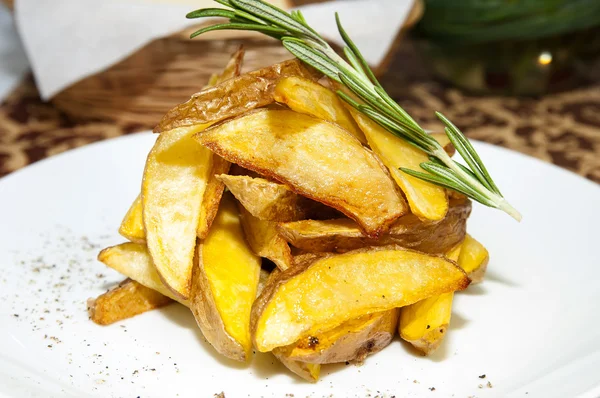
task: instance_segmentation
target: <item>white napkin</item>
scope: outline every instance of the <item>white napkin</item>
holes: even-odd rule
[[[27,58],[22,47],[10,13],[7,9],[0,4],[0,102],[20,80],[28,69],[28,65]]]
[[[204,7],[221,7],[216,3],[206,0],[36,0],[17,0],[15,9],[17,25],[42,98],[47,100],[63,89],[85,77],[103,70],[155,39],[177,32],[199,21],[187,20],[184,15],[192,10]],[[369,63],[376,65],[382,60],[412,6],[413,0],[338,0],[331,2],[300,7],[309,23],[327,38],[342,44],[335,26],[334,11],[339,11],[345,28],[364,54]]]

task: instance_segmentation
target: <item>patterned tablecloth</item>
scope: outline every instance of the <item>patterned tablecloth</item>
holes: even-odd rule
[[[513,149],[561,166],[600,183],[600,76],[589,84],[571,91],[546,96],[540,99],[528,98],[486,97],[470,96],[434,80],[426,73],[422,63],[409,44],[405,42],[383,78],[384,86],[401,105],[427,129],[439,129],[440,125],[435,118],[433,111],[440,110],[462,129],[468,137]],[[120,125],[108,122],[91,120],[72,120],[50,104],[41,101],[32,79],[28,76],[0,106],[0,176],[4,175],[39,160],[75,147],[153,127],[136,124]]]

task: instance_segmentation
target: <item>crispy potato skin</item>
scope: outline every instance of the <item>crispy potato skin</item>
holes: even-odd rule
[[[284,270],[290,267],[293,263],[293,259],[290,248],[287,242],[277,233],[276,224],[271,221],[264,221],[257,218],[250,214],[241,204],[238,206],[240,213],[240,217],[247,241],[250,247],[257,256],[266,258],[274,262],[280,270]]]
[[[327,121],[335,123],[350,133],[363,143],[367,142],[364,135],[336,93],[320,84],[308,79],[294,76],[281,78],[274,89],[274,97],[276,101],[286,104],[289,108],[297,112],[308,114]]]
[[[224,195],[219,211],[206,239],[198,247],[192,281],[192,291],[190,306],[196,320],[205,337],[217,351],[231,359],[242,361],[248,360],[251,352],[251,342],[249,329],[251,306],[256,296],[260,275],[260,259],[253,254],[246,243],[240,222],[236,205],[231,195]]]
[[[287,346],[314,333],[327,331],[348,320],[366,314],[405,306],[428,297],[466,288],[470,282],[465,272],[453,262],[441,256],[423,254],[395,246],[365,248],[342,254],[329,253],[296,265],[282,272],[269,282],[252,307],[251,327],[255,347],[262,352],[269,351],[276,347]],[[356,291],[363,293],[356,298]]]
[[[102,325],[108,325],[166,305],[173,302],[173,300],[152,289],[148,288],[133,280],[126,279],[116,286],[94,299],[88,299],[88,312],[91,320],[97,324]]]
[[[327,332],[304,338],[290,346],[281,348],[290,360],[312,363],[324,364],[346,362],[363,362],[367,356],[379,352],[391,342],[395,334],[400,310],[396,308],[391,310],[364,315],[346,322]]]
[[[199,142],[233,163],[267,176],[283,183],[297,193],[337,209],[356,221],[369,237],[377,237],[386,232],[394,221],[409,210],[385,168],[373,153],[361,145],[359,141],[336,125],[302,114],[291,111],[264,110],[258,110],[208,129],[195,136]],[[328,158],[322,158],[321,153],[328,153]]]
[[[296,248],[309,252],[337,252],[341,253],[367,246],[383,246],[391,244],[395,244],[427,253],[438,254],[444,253],[462,241],[466,234],[466,221],[470,214],[472,205],[467,198],[453,200],[445,218],[438,222],[424,222],[411,214],[402,217],[395,222],[386,234],[377,239],[370,238],[364,234],[352,220],[344,219],[318,221],[314,220],[305,220],[278,224],[278,230],[281,236]]]
[[[193,95],[190,100],[171,109],[154,129],[155,134],[181,127],[217,122],[249,111],[259,107],[265,106],[274,102],[273,91],[277,82],[281,77],[290,76],[298,76],[316,80],[320,75],[316,70],[307,67],[299,60],[293,59],[258,70],[227,80]]]

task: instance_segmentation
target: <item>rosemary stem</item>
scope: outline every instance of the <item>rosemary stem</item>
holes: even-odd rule
[[[514,208],[506,199],[492,192],[477,180],[467,173],[452,160],[444,150],[443,148],[439,147],[432,152],[432,155],[436,157],[452,170],[462,179],[470,185],[474,187],[483,194],[495,204],[497,208],[503,211],[512,217],[517,221],[521,221],[522,217],[519,211]]]

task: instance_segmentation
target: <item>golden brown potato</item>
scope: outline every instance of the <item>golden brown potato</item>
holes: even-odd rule
[[[277,82],[281,77],[290,76],[298,76],[310,79],[316,79],[321,76],[314,69],[307,67],[298,59],[286,61],[227,80],[193,95],[188,101],[175,107],[169,111],[155,128],[153,132],[160,133],[176,128],[216,122],[239,115],[259,107],[265,106],[274,102],[273,91]]]
[[[457,262],[467,273],[471,279],[471,283],[478,283],[483,281],[489,260],[489,254],[487,250],[483,245],[468,234],[467,234],[463,243],[461,246],[460,254]]]
[[[142,197],[144,228],[146,232],[146,240],[149,252],[163,282],[178,296],[185,299],[189,298],[196,239],[200,218],[200,211],[211,169],[213,154],[191,137],[194,133],[203,129],[203,125],[176,129],[165,132],[160,135],[148,156],[142,182]]]
[[[336,125],[302,114],[291,111],[258,110],[206,130],[196,136],[198,141],[229,161],[258,172],[285,184],[297,193],[337,209],[356,221],[369,236],[376,237],[384,233],[396,219],[407,212],[407,206],[384,167],[373,153],[362,146],[359,141]]]
[[[402,167],[421,171],[420,164],[429,161],[427,154],[411,145],[401,138],[393,135],[367,116],[350,107],[353,117],[364,133],[372,150],[379,155],[383,162],[388,168],[393,178],[406,196],[412,213],[424,220],[438,221],[444,218],[448,209],[448,200],[444,188],[406,174],[398,169]]]
[[[146,239],[143,223],[143,218],[142,214],[143,210],[142,205],[141,195],[138,195],[130,207],[123,220],[120,226],[119,231],[120,234],[131,242],[144,244]]]
[[[397,220],[386,234],[377,239],[366,236],[352,220],[347,219],[325,220],[304,220],[279,224],[277,228],[281,236],[295,247],[308,252],[344,252],[367,246],[380,246],[395,244],[427,253],[439,254],[444,253],[462,241],[466,233],[466,221],[471,211],[471,202],[467,199],[453,199],[447,215],[443,220],[436,222],[424,222],[420,220],[413,214],[406,215]]]
[[[198,245],[197,264],[194,270],[190,306],[196,320],[205,337],[218,352],[233,360],[244,361],[249,360],[252,347],[249,328],[251,308],[257,292],[261,267],[260,258],[253,254],[245,240],[236,205],[231,195],[224,195],[217,215],[206,239]]]
[[[320,372],[321,364],[314,364],[297,361],[292,360],[286,356],[286,353],[282,351],[274,350],[273,355],[285,366],[291,371],[303,379],[310,382],[315,382],[319,380]]]
[[[408,342],[426,355],[428,355],[435,351],[440,345],[447,331],[451,316],[451,312],[454,293],[451,292],[440,295],[431,297],[408,306],[401,308],[401,313],[399,327],[399,331],[401,338]]]
[[[99,253],[98,260],[113,269],[145,286],[185,305],[189,306],[188,302],[174,295],[162,282],[145,245],[128,242],[106,248]]]
[[[88,299],[88,312],[91,320],[100,325],[107,325],[164,306],[174,301],[170,298],[133,280],[126,279],[113,288],[94,299]]]
[[[401,338],[408,342],[426,355],[428,355],[435,351],[440,345],[446,333],[451,319],[452,305],[454,293],[450,292],[437,296],[433,296],[410,305],[401,308],[400,319],[398,326],[398,330]],[[446,253],[445,257],[453,261],[457,262],[461,249],[462,243],[457,245]]]
[[[262,353],[278,347],[287,346],[316,333],[328,331],[349,320],[367,314],[405,306],[428,297],[466,288],[470,282],[466,273],[454,263],[441,256],[435,256],[404,249],[398,246],[370,247],[342,254],[324,254],[319,258],[295,265],[271,280],[254,304],[251,321],[254,345]]]
[[[229,175],[223,174],[218,177],[251,215],[261,220],[278,222],[305,219],[329,219],[342,216],[337,210],[297,194],[284,185],[259,177],[254,177],[247,175]]]
[[[284,350],[288,359],[297,361],[322,364],[346,362],[362,362],[369,355],[379,352],[391,342],[397,329],[399,309],[394,309],[368,314],[348,321],[327,332],[306,337],[288,347],[277,348],[273,351]]]
[[[249,213],[260,220],[271,221],[287,221],[296,220],[302,218],[303,214],[298,205],[298,195],[284,185],[269,181],[263,178],[255,178],[243,175],[229,175],[223,174],[216,177],[223,182],[236,198]]]
[[[241,205],[239,205],[240,216],[242,224],[248,244],[255,254],[268,259],[275,263],[279,269],[284,270],[290,267],[293,263],[293,259],[289,245],[278,233],[274,222],[261,220],[255,217],[251,214]]]
[[[275,88],[274,93],[275,100],[286,105],[294,111],[311,115],[324,120],[335,123],[347,131],[358,139],[363,143],[367,142],[364,135],[357,125],[339,97],[336,93],[314,81],[304,78],[292,76],[280,79]]]

